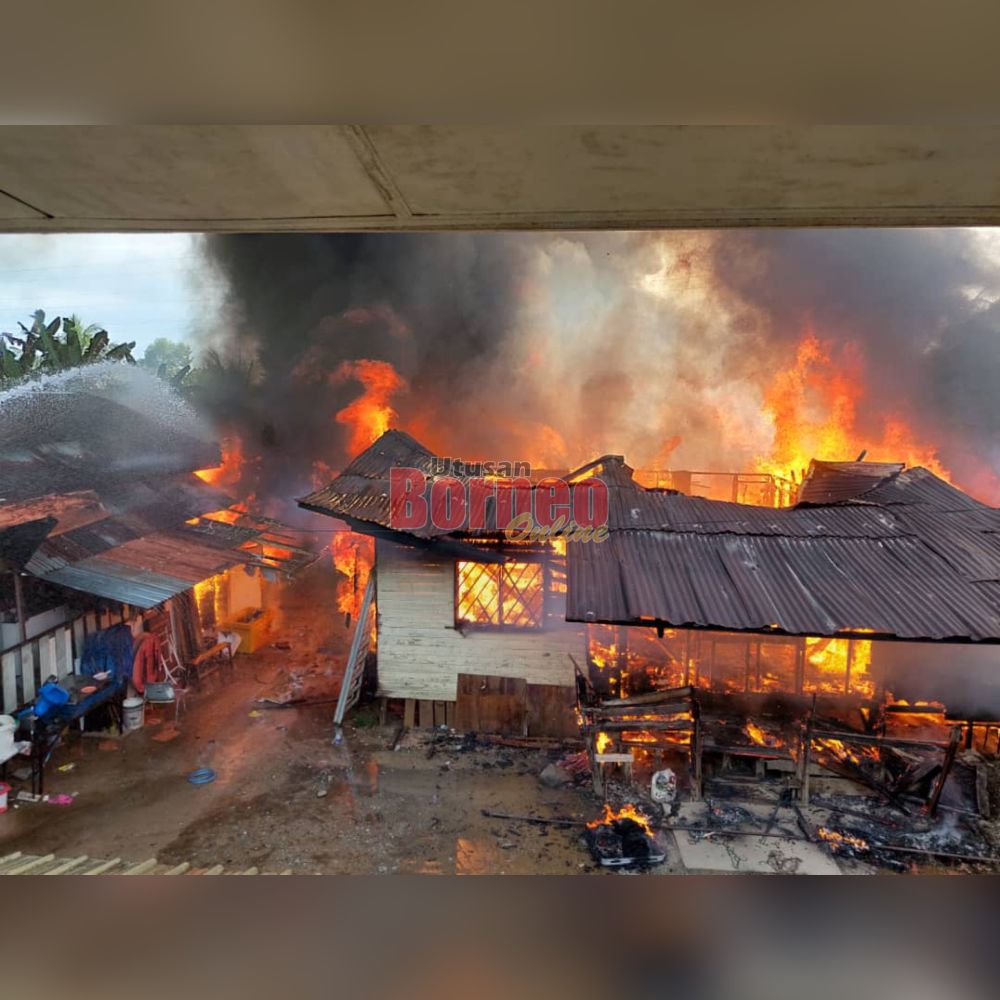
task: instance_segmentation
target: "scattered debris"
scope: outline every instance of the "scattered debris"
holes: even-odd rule
[[[624,867],[659,864],[665,860],[665,851],[658,841],[649,819],[631,803],[616,809],[605,803],[603,816],[587,824],[585,838],[593,856],[604,867]]]
[[[558,788],[573,783],[574,779],[574,775],[557,764],[549,763],[542,771],[539,775],[539,783],[545,787],[552,788]]]

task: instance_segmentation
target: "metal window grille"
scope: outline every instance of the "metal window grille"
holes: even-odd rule
[[[489,563],[458,562],[457,617],[460,623],[504,628],[525,629],[542,627],[544,616],[544,566],[539,562],[495,564]]]

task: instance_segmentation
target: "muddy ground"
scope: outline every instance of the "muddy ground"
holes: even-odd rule
[[[73,735],[56,753],[46,773],[46,793],[74,795],[72,805],[24,804],[0,817],[0,851],[182,862],[304,872],[474,872],[568,873],[592,868],[575,831],[490,820],[480,810],[591,818],[597,809],[592,796],[577,790],[540,788],[536,775],[556,753],[485,747],[467,751],[431,751],[429,733],[409,731],[392,751],[399,724],[378,727],[375,712],[362,709],[345,729],[344,745],[332,744],[332,703],[285,708],[262,708],[255,699],[282,686],[287,670],[327,672],[332,698],[340,684],[334,665],[344,663],[351,632],[332,615],[316,615],[316,607],[333,608],[333,597],[320,573],[285,591],[278,643],[254,654],[237,656],[236,678],[209,677],[203,692],[192,695],[175,731],[170,708],[148,719],[146,727],[118,741]],[[197,788],[185,776],[198,767],[212,767],[219,775],[214,783]]]
[[[540,786],[537,775],[562,752],[492,746],[417,729],[399,736],[401,719],[380,727],[375,709],[362,707],[349,721],[339,746],[332,739],[333,702],[351,636],[344,622],[322,610],[336,606],[329,574],[320,567],[286,591],[275,643],[255,654],[238,656],[234,678],[213,677],[191,698],[177,728],[170,709],[148,719],[145,728],[120,739],[74,736],[58,749],[47,771],[47,794],[73,796],[72,805],[23,804],[0,816],[0,855],[15,852],[140,861],[156,857],[163,863],[305,873],[460,873],[577,874],[607,872],[592,861],[581,837],[583,822],[601,812],[589,782],[555,789]],[[747,841],[743,853],[685,834],[662,837],[667,862],[651,870],[658,874],[698,870],[838,871],[821,848],[788,841]],[[311,696],[326,686],[330,701],[287,708],[264,708],[259,699],[288,688],[289,673],[300,677]],[[548,826],[485,817],[483,811],[580,820],[580,827]],[[186,776],[200,766],[215,769],[218,779],[205,786],[190,785]],[[1000,770],[993,770],[994,802],[1000,806]],[[794,815],[780,818],[795,835]],[[860,871],[859,866],[839,863],[839,870]],[[921,864],[922,870],[941,870],[938,865]]]

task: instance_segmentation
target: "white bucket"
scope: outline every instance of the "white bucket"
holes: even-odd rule
[[[137,698],[128,698],[124,700],[122,705],[123,713],[123,730],[126,732],[137,730],[142,728],[144,723],[144,699],[135,697]]]

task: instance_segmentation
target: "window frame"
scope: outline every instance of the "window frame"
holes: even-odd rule
[[[454,562],[453,579],[453,611],[455,628],[461,630],[514,633],[535,633],[544,631],[547,625],[549,610],[549,593],[550,577],[549,562],[543,553],[518,553],[515,558],[501,562],[484,562],[473,559],[456,558]],[[496,623],[471,621],[460,617],[460,592],[461,564],[467,564],[490,567],[497,566],[500,572],[500,580],[499,585],[501,589],[499,615],[502,619],[504,567],[516,563],[529,564],[538,564],[541,568],[541,604],[538,624],[511,624],[501,621]]]

